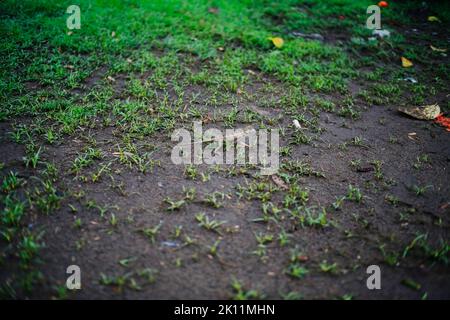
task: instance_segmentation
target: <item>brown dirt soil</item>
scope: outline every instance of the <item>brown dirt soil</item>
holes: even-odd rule
[[[44,278],[28,298],[49,298],[55,296],[55,285],[65,285],[67,266],[74,264],[82,269],[82,290],[70,292],[69,299],[230,299],[233,295],[231,280],[236,277],[247,289],[256,289],[270,299],[280,299],[284,293],[295,291],[308,299],[338,298],[348,293],[359,299],[420,299],[426,292],[431,299],[450,299],[450,275],[448,265],[433,260],[416,246],[402,259],[405,249],[418,234],[428,234],[428,243],[435,248],[439,246],[439,239],[449,239],[450,219],[450,135],[444,129],[430,122],[416,120],[399,114],[394,105],[369,105],[356,99],[355,107],[361,112],[361,118],[354,120],[323,112],[317,125],[324,130],[320,135],[309,130],[306,134],[314,137],[310,145],[294,145],[292,154],[282,160],[303,160],[324,176],[301,176],[300,185],[310,191],[308,204],[327,208],[328,223],[326,227],[301,226],[284,213],[277,224],[251,221],[261,217],[261,201],[241,199],[236,195],[236,186],[252,181],[257,170],[250,169],[244,174],[230,175],[225,165],[218,173],[205,165],[199,165],[199,172],[210,172],[211,179],[206,182],[186,179],[184,172],[185,167],[171,163],[170,154],[173,143],[168,135],[163,133],[144,138],[138,143],[145,148],[146,143],[157,148],[151,159],[161,161],[149,172],[144,174],[120,164],[115,154],[120,130],[113,127],[97,128],[62,139],[57,146],[47,145],[44,158],[57,164],[60,174],[57,186],[65,195],[60,208],[49,216],[33,214],[29,219],[29,229],[45,230],[43,237],[45,247],[41,250],[39,267]],[[85,138],[87,134],[102,151],[104,158],[95,164],[111,162],[110,173],[95,183],[78,181],[70,171],[73,160],[88,143]],[[0,123],[0,162],[6,163],[3,174],[15,169],[25,180],[33,174],[23,166],[24,146],[10,142],[11,123]],[[301,264],[310,271],[303,279],[295,279],[284,273],[289,264],[290,250],[295,245],[306,259]],[[183,187],[196,187],[196,199],[173,212],[166,211],[165,198],[179,199],[183,198]],[[140,291],[127,285],[121,290],[117,286],[100,284],[101,273],[110,276],[128,275],[140,285]],[[382,290],[368,290],[366,286],[366,268],[374,263],[382,269]],[[347,194],[349,185],[359,186],[363,195],[361,203],[345,200],[338,211],[330,206],[337,198]],[[224,222],[219,233],[202,229],[194,217],[200,212]],[[254,235],[261,232],[274,234],[275,240],[267,245],[267,259],[263,261],[253,252],[259,247]],[[252,104],[239,103],[240,110],[248,107],[266,117],[274,119],[281,114],[279,109],[262,107],[257,101]],[[201,201],[215,190],[227,194],[222,207],[215,209]],[[106,219],[113,213],[118,219],[117,227],[111,226],[100,214],[99,209],[86,205],[90,200],[107,208]],[[140,230],[158,225],[162,226],[153,244]],[[277,123],[286,129],[286,137],[281,140],[286,146],[294,129],[283,116]],[[156,270],[155,282],[149,283],[137,273],[147,267]],[[281,227],[290,234],[290,245],[282,247],[276,239]],[[338,265],[336,274],[322,272],[318,264],[325,260]],[[384,251],[401,255],[395,265],[388,264],[380,249],[384,245]],[[359,92],[361,88],[370,89],[370,83],[350,83],[350,93]],[[430,160],[418,169],[412,168],[418,156],[428,154]],[[106,70],[102,69],[87,80],[87,86],[94,86]],[[199,85],[186,89],[206,97],[209,93]],[[18,265],[17,258],[0,275],[2,280]],[[401,283],[410,278],[422,286],[419,291]],[[382,178],[376,178],[374,161],[382,161]],[[255,82],[244,89],[258,95],[261,85]],[[280,205],[284,192],[276,190],[271,201]],[[418,197],[411,189],[415,186],[430,186]],[[181,238],[174,239],[171,235],[177,225],[182,226]],[[210,247],[220,239],[216,256],[210,254]],[[328,98],[339,103],[342,97],[338,94],[329,94]],[[81,228],[73,227],[76,217],[84,221]],[[351,160],[363,159],[359,167],[351,167]],[[119,260],[133,258],[127,267],[120,265]],[[116,97],[122,97],[123,85],[117,85]],[[194,243],[183,246],[184,236],[192,238]],[[225,129],[223,122],[204,125]],[[362,144],[352,144],[351,139],[362,136]],[[388,203],[387,194],[397,198],[396,204]],[[267,78],[260,81],[282,85],[273,79]],[[84,175],[99,167],[85,168]],[[438,104],[446,101],[446,96],[439,96]],[[219,110],[230,110],[230,105],[222,105]],[[86,195],[78,198],[73,195],[83,191]],[[215,110],[208,109],[204,111],[213,116]],[[77,209],[76,214],[70,209],[69,203]],[[269,177],[260,180],[272,183]]]

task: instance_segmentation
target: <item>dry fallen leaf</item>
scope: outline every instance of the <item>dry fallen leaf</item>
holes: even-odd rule
[[[408,133],[408,138],[412,140],[417,140],[416,135],[418,135],[414,132],[410,132],[412,133]]]
[[[412,61],[411,61],[408,59],[404,57],[401,57],[402,65],[402,66],[406,68],[414,66],[413,65]]]
[[[442,114],[440,114],[437,118],[436,116],[435,122],[446,128],[446,131],[450,132],[450,118],[448,117],[446,117]]]
[[[440,206],[441,211],[442,210],[446,210],[445,209],[450,206],[450,203],[448,202],[443,204]]]
[[[441,22],[439,18],[435,16],[429,16],[427,20],[430,22]]]
[[[203,115],[201,119],[202,119],[202,123],[205,124],[206,124],[212,121],[212,119],[210,115],[206,114],[207,115]]]
[[[288,188],[288,187],[280,177],[276,175],[272,175],[271,177],[273,182],[279,187],[284,190],[287,190]]]
[[[271,40],[275,47],[280,49],[281,48],[282,48],[284,44],[284,40],[282,38],[278,37],[270,37],[267,39]]]
[[[111,76],[108,76],[107,79],[108,80],[112,82],[113,82],[117,81]]]
[[[432,104],[434,105],[429,105],[417,107],[399,107],[398,109],[399,111],[417,119],[424,120],[432,120],[439,116],[440,114],[440,108],[438,104]]]
[[[297,255],[297,260],[300,262],[305,262],[309,260],[309,257],[305,255],[299,255],[298,257]]]
[[[432,45],[430,45],[430,47],[433,51],[440,52],[446,52],[447,50],[448,49],[443,49],[435,47]]]

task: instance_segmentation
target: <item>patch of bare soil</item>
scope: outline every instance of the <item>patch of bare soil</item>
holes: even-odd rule
[[[318,126],[326,130],[309,145],[295,146],[289,159],[305,161],[325,177],[304,176],[300,186],[310,190],[310,203],[328,208],[329,225],[323,228],[301,227],[286,216],[280,224],[289,233],[291,246],[297,246],[304,257],[303,265],[311,272],[301,280],[286,275],[290,254],[289,247],[281,247],[276,240],[268,244],[265,261],[253,253],[259,247],[254,235],[261,232],[277,235],[280,226],[270,222],[266,224],[252,221],[261,216],[261,201],[240,199],[236,196],[236,186],[252,179],[250,174],[230,175],[226,170],[210,173],[211,179],[206,182],[185,179],[184,166],[171,164],[170,154],[173,143],[167,135],[154,136],[140,142],[156,145],[155,159],[161,162],[148,174],[126,169],[115,161],[116,139],[113,129],[95,129],[90,134],[107,159],[112,161],[111,174],[94,183],[77,181],[70,172],[71,162],[84,145],[84,141],[70,137],[56,147],[49,147],[45,157],[56,163],[62,174],[58,183],[60,188],[69,192],[58,211],[48,216],[34,216],[44,234],[45,247],[41,253],[43,281],[30,297],[41,298],[54,296],[54,285],[64,285],[67,276],[66,267],[75,263],[82,269],[82,289],[71,294],[70,298],[180,299],[228,299],[232,296],[231,281],[233,276],[249,288],[257,289],[268,298],[279,299],[282,293],[298,291],[306,298],[330,298],[350,294],[358,298],[418,298],[426,291],[429,298],[449,298],[450,275],[447,267],[438,262],[430,264],[427,256],[414,252],[390,266],[386,262],[386,252],[402,254],[418,234],[427,234],[430,245],[438,246],[441,238],[448,239],[450,145],[448,135],[443,128],[399,115],[393,106],[373,106],[363,111],[360,119],[352,121],[327,112],[322,115]],[[4,173],[15,167],[24,172],[18,165],[24,149],[7,139],[8,126],[2,125],[2,149],[0,161],[5,163]],[[369,291],[366,286],[366,267],[373,264],[382,266],[382,291]],[[329,205],[347,193],[349,185],[360,186],[364,199],[359,203],[345,200],[339,210],[332,210]],[[197,191],[193,201],[172,212],[167,210],[166,198],[183,199],[183,188],[195,187]],[[194,216],[202,211],[211,218],[226,222],[219,233],[200,228]],[[113,279],[121,276],[138,282],[135,288],[126,287],[120,290],[115,286],[101,283],[102,274]],[[215,190],[227,194],[222,208],[213,209],[202,201]],[[100,209],[85,204],[90,202],[106,209],[105,216],[116,215],[118,226],[109,225],[100,215]],[[337,274],[322,272],[319,267],[324,260],[338,264]],[[412,166],[421,154],[429,154],[429,161],[417,170]],[[408,278],[422,285],[420,292],[400,284]],[[141,230],[160,225],[153,242]],[[416,196],[412,186],[428,186],[424,194]],[[374,178],[376,160],[381,164],[382,178]],[[155,277],[154,282],[143,276],[145,270],[151,270]],[[181,238],[172,237],[176,226],[182,226]],[[74,228],[75,217],[84,222],[80,228]],[[362,137],[362,144],[351,144],[352,138]],[[211,168],[201,165],[198,171],[206,173]],[[83,191],[86,196],[79,199],[72,195]],[[217,254],[213,255],[210,248],[217,243]],[[355,167],[349,165],[358,158],[362,161]],[[130,259],[126,266],[119,263],[122,259]],[[273,201],[282,199],[278,191]],[[286,127],[290,124],[282,119],[282,125]],[[70,209],[69,204],[76,208],[77,213]],[[393,205],[389,197],[397,199]],[[186,235],[191,240],[186,245]]]

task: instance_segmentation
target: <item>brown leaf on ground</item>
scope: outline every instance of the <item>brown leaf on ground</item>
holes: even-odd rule
[[[424,120],[432,120],[439,116],[440,114],[440,109],[439,105],[435,104],[431,105],[429,105],[417,107],[402,107],[398,108],[398,112],[399,111],[417,119]]]
[[[411,62],[409,59],[408,59],[404,57],[401,57],[402,66],[405,68],[408,68],[413,66],[412,60]]]
[[[288,187],[281,178],[277,175],[272,175],[271,177],[273,182],[279,187],[282,189],[287,190],[288,188]]]

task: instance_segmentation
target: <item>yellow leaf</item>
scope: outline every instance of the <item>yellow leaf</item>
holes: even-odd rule
[[[441,22],[439,18],[435,16],[429,16],[428,19],[429,22]]]
[[[430,45],[430,47],[433,51],[440,52],[446,52],[447,50],[448,49],[443,49],[435,47],[432,45]]]
[[[402,66],[406,68],[410,67],[414,66],[413,65],[412,61],[411,61],[404,57],[401,57],[402,65]]]
[[[271,37],[270,36],[269,41],[270,39],[276,48],[281,48],[283,46],[284,42],[284,40],[282,38],[278,37]]]

